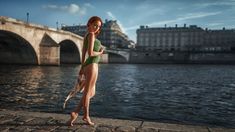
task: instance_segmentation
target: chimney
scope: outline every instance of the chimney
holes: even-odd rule
[[[146,27],[142,25],[141,24],[140,29],[144,29]]]
[[[177,24],[175,24],[175,28],[177,28]]]
[[[184,24],[184,28],[186,28],[186,24]]]
[[[165,29],[167,27],[166,23],[165,25]]]

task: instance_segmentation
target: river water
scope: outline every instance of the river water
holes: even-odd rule
[[[90,110],[91,116],[114,118],[139,120],[143,120],[178,123],[220,126],[235,128],[235,65],[167,65],[133,64],[101,64],[99,67],[99,75],[97,85],[96,95],[92,100]],[[38,111],[58,113],[68,113],[75,108],[81,98],[81,94],[77,94],[77,96],[69,101],[65,110],[62,109],[63,102],[66,96],[74,84],[78,74],[79,65],[63,65],[59,67],[55,66],[30,66],[8,65],[0,65],[0,108],[19,110]]]

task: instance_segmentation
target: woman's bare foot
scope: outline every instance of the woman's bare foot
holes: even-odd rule
[[[78,115],[79,114],[75,112],[71,112],[70,116],[71,116],[70,120],[68,121],[68,125],[71,126],[73,126],[73,122],[77,119]]]
[[[86,122],[88,124],[93,126],[94,125],[93,121],[92,123],[90,117],[83,117],[82,120]]]

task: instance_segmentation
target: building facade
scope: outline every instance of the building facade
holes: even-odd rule
[[[203,52],[209,52],[214,51],[212,52],[234,51],[235,43],[235,30],[227,30],[224,28],[221,30],[211,30],[205,29],[205,30],[195,25],[190,25],[188,28],[185,23],[183,27],[177,27],[177,25],[174,26],[176,27],[165,27],[155,28],[151,28],[147,26],[140,26],[140,27],[137,31],[137,43],[136,48],[140,50],[157,51],[185,51],[198,52],[196,51]]]
[[[227,29],[223,28],[222,30],[209,30],[207,29],[204,31],[205,33],[203,46],[196,50],[202,51],[206,51],[221,52],[234,52],[235,50],[235,30],[231,29]]]
[[[108,20],[106,19],[102,27],[101,32],[98,37],[98,38],[104,46],[111,48],[131,48],[136,46],[133,46],[133,41],[131,41],[129,40],[127,35],[125,34],[124,34],[119,25],[118,25],[116,20]],[[63,25],[62,30],[64,30],[72,32],[81,36],[85,36],[85,35],[87,31],[87,26],[85,25],[79,25],[75,26],[64,26]]]

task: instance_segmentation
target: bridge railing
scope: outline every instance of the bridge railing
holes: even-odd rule
[[[46,30],[54,32],[58,32],[62,34],[68,34],[72,36],[77,37],[80,39],[82,39],[84,38],[80,36],[71,32],[66,31],[54,28],[53,28],[43,25],[32,23],[28,23],[24,21],[17,19],[12,18],[4,16],[0,16],[0,24],[5,25],[3,24],[10,23],[11,23],[19,25],[27,25],[29,27],[35,28],[39,29]]]

